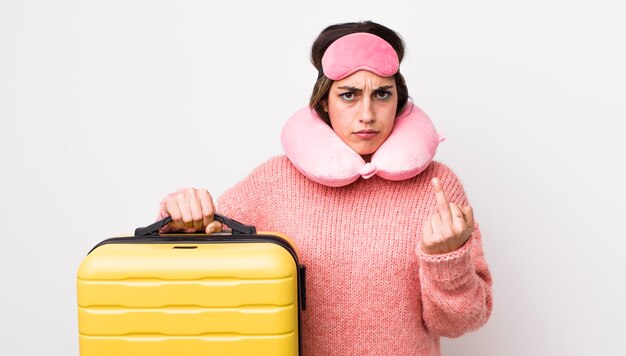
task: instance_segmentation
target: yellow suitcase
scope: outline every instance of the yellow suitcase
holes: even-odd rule
[[[80,356],[237,355],[297,355],[301,353],[300,314],[305,307],[305,267],[299,264],[296,248],[288,236],[277,233],[256,232],[255,228],[216,214],[216,218],[232,229],[232,233],[225,232],[209,236],[200,234],[165,234],[158,237],[158,230],[172,220],[168,218],[146,227],[136,229],[134,237],[111,238],[101,242],[89,252],[80,265],[77,275],[78,316]]]

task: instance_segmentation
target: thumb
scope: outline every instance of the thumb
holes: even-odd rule
[[[463,206],[461,210],[462,210],[464,217],[464,219],[468,227],[473,231],[475,222],[474,221],[473,209],[472,207],[468,205],[469,206]]]
[[[210,234],[221,231],[223,228],[223,224],[220,222],[216,220],[214,220],[206,226],[205,231],[206,234]]]

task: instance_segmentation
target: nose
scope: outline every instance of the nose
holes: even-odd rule
[[[361,111],[362,110],[360,121],[364,123],[370,123],[375,121],[376,120],[373,106],[374,105],[373,101],[369,98],[363,98],[365,99],[361,101],[362,105]]]

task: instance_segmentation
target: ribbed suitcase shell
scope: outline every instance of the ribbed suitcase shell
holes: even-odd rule
[[[298,355],[300,346],[299,321],[301,284],[297,256],[287,236],[274,233],[260,233],[250,237],[214,237],[210,239],[186,236],[145,238],[122,238],[105,240],[90,252],[81,263],[77,277],[78,314],[80,354],[84,356],[197,355]]]

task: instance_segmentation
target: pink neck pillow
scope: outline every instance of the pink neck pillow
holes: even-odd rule
[[[427,115],[409,100],[403,110],[396,118],[393,129],[389,137],[373,155],[369,164],[337,136],[330,126],[323,121],[311,107],[306,106],[297,111],[286,123],[281,134],[281,142],[287,156],[294,166],[303,174],[314,181],[327,186],[336,187],[348,185],[361,177],[367,179],[375,175],[390,180],[404,180],[415,176],[424,170],[431,162],[438,146],[445,138],[436,131],[432,122]]]

